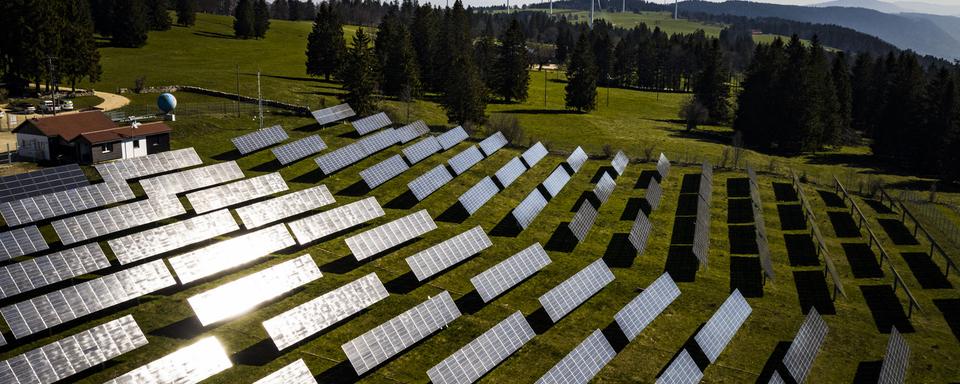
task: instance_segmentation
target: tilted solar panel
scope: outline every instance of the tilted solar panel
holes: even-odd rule
[[[544,181],[542,185],[552,197],[556,197],[570,179],[572,178],[563,167],[557,167]]]
[[[0,212],[8,227],[13,227],[96,208],[135,198],[134,194],[127,183],[122,181],[117,183],[112,182],[89,185],[74,189],[30,197],[14,201],[0,203]]]
[[[288,190],[289,188],[280,173],[276,172],[210,188],[186,194],[186,196],[194,211],[199,214],[216,210]]]
[[[588,155],[586,153],[582,148],[578,146],[569,156],[566,161],[570,166],[574,172],[578,172],[588,159]]]
[[[465,172],[485,158],[476,145],[474,145],[464,150],[450,158],[448,162],[455,175],[459,175]]]
[[[186,284],[251,262],[283,249],[293,246],[295,242],[283,224],[278,224],[226,240],[186,253],[168,258],[168,260],[181,284]]]
[[[516,311],[511,315],[427,371],[430,381],[435,384],[471,384],[503,361],[535,336],[534,332],[520,311]]]
[[[370,189],[375,188],[405,171],[410,168],[400,155],[395,155],[359,172],[361,177]]]
[[[49,249],[49,247],[39,230],[37,226],[33,225],[32,226],[24,227],[5,232],[0,232],[0,261],[18,257]]]
[[[619,311],[614,318],[628,340],[632,341],[637,336],[673,302],[681,293],[679,289],[668,273],[665,272]]]
[[[163,195],[172,195],[203,188],[243,178],[243,173],[235,161],[230,161],[165,175],[157,176],[139,181],[146,194],[151,197]]]
[[[109,267],[110,263],[98,243],[92,243],[19,262],[0,267],[0,298],[7,298],[62,281]]]
[[[443,150],[447,150],[453,147],[469,137],[465,130],[460,125],[443,133],[437,137],[438,141],[443,149]]]
[[[551,260],[539,242],[534,244],[470,279],[470,281],[485,303],[490,301],[531,276],[547,265],[551,263]]]
[[[643,253],[652,231],[652,224],[648,217],[643,212],[639,212],[629,234],[628,239],[638,253]]]
[[[907,371],[911,350],[906,340],[894,325],[891,329],[885,357],[881,366],[879,383],[885,384],[902,383],[906,382]]]
[[[442,163],[408,183],[408,188],[414,195],[418,201],[421,201],[453,179],[453,177]]]
[[[411,164],[415,164],[432,155],[442,150],[442,148],[436,137],[429,136],[407,147],[402,149],[404,156]]]
[[[356,114],[348,104],[344,103],[339,105],[310,112],[318,123],[321,126],[355,116]]]
[[[290,193],[271,199],[237,208],[236,211],[246,229],[251,229],[289,217],[313,210],[335,202],[334,198],[325,185],[321,185]]]
[[[356,143],[351,144],[326,153],[314,159],[318,166],[325,175],[329,175],[339,170],[363,159],[365,156],[363,148]]]
[[[429,128],[423,120],[418,120],[396,129],[397,138],[402,143],[407,143],[429,132]]]
[[[499,192],[498,188],[491,178],[488,176],[482,179],[476,184],[460,196],[458,200],[468,213],[471,215],[481,208],[483,205]]]
[[[515,157],[497,171],[496,170],[495,176],[502,186],[505,188],[512,184],[517,178],[527,170],[520,159]]]
[[[655,179],[651,178],[645,193],[645,198],[649,204],[652,210],[654,210],[658,207],[661,200],[662,195],[663,191],[661,185]]]
[[[710,361],[714,363],[753,310],[738,290],[735,290],[712,316],[695,336],[696,341]]]
[[[661,177],[661,180],[666,179],[669,173],[670,167],[670,162],[665,155],[661,153],[658,159],[657,166],[656,165],[657,170]]]
[[[198,383],[233,366],[232,362],[216,336],[208,336],[190,345],[151,362],[105,383],[106,384],[154,383]]]
[[[591,204],[585,201],[580,207],[571,221],[567,226],[578,240],[579,242],[583,242],[588,233],[595,221],[598,215],[598,210]]]
[[[447,325],[461,315],[447,290],[433,297],[341,346],[358,375],[361,375]]]
[[[279,125],[275,125],[233,138],[231,141],[239,152],[243,155],[249,154],[270,146],[281,143],[289,138],[285,130]]]
[[[539,301],[553,322],[557,322],[598,292],[614,280],[614,276],[602,259],[598,259],[549,291],[540,296]]]
[[[549,384],[553,383],[562,384],[587,383],[608,363],[615,357],[616,352],[609,343],[600,330],[594,330],[589,336],[537,381],[537,384]]]
[[[369,136],[362,138],[353,144],[358,145],[362,148],[365,157],[376,153],[400,142],[395,130],[391,128],[387,128]]]
[[[656,383],[659,384],[695,384],[700,382],[703,376],[703,372],[699,368],[697,364],[689,354],[686,349],[683,349],[680,354],[676,357],[666,369],[661,376],[658,377]]]
[[[419,281],[424,281],[432,276],[465,260],[493,245],[481,226],[477,226],[406,258],[407,263]]]
[[[302,358],[295,361],[253,383],[256,384],[316,384],[318,383]]]
[[[46,168],[37,171],[0,177],[0,202],[13,201],[32,196],[67,190],[89,185],[88,180],[80,167],[74,164]]]
[[[538,142],[522,153],[521,157],[526,164],[531,168],[535,165],[541,160],[548,154],[548,150],[546,148],[541,142]]]
[[[105,181],[118,181],[130,180],[195,166],[202,164],[202,160],[193,147],[158,153],[145,156],[124,159],[93,165]]]
[[[601,178],[596,185],[594,189],[594,193],[602,205],[609,199],[609,198],[617,186],[615,182],[606,172]]]
[[[827,325],[815,308],[811,308],[804,322],[799,329],[797,334],[783,358],[783,362],[787,370],[797,383],[802,383],[804,382],[828,332]]]
[[[139,232],[122,237],[108,240],[108,244],[121,264],[127,264],[213,238],[240,229],[228,210],[221,210]]]
[[[622,175],[630,161],[628,157],[622,151],[618,151],[614,158],[611,162],[611,166],[616,173],[616,177]]]
[[[70,245],[86,240],[134,228],[187,213],[177,197],[173,196],[159,196],[145,200],[137,201],[106,209],[91,212],[58,220],[51,223],[63,245]]]
[[[351,124],[359,135],[364,135],[390,125],[393,123],[386,113],[381,112],[376,114],[368,116],[355,120]]]
[[[713,176],[713,168],[712,164],[708,161],[704,160],[701,167],[701,171],[702,175],[712,182]]]
[[[319,135],[312,135],[301,139],[275,147],[271,151],[281,165],[287,165],[314,154],[318,153],[327,148],[326,143],[321,139]]]
[[[534,188],[526,198],[517,205],[511,213],[517,221],[521,228],[525,229],[529,227],[529,226],[548,203],[540,191]]]
[[[426,210],[422,210],[400,218],[356,235],[348,237],[345,241],[355,258],[359,261],[369,258],[415,238],[437,228],[432,218]]]
[[[295,236],[298,243],[302,245],[350,228],[373,219],[385,215],[375,197],[368,198],[348,204],[314,215],[288,223],[291,230]]]
[[[480,142],[479,145],[485,156],[489,157],[497,151],[507,145],[508,141],[504,135],[499,131],[489,136]]]

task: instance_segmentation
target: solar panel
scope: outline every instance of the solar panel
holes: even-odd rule
[[[410,168],[400,155],[395,155],[359,172],[361,177],[370,189],[376,188],[378,186],[395,177]]]
[[[496,170],[495,176],[502,186],[505,188],[512,184],[518,177],[526,171],[526,168],[520,159],[515,157],[506,164],[497,171]]]
[[[418,120],[396,129],[397,136],[400,142],[405,144],[429,132],[429,128],[423,120]]]
[[[240,315],[267,301],[280,296],[290,291],[322,277],[321,272],[310,255],[306,254],[296,258],[270,267],[190,297],[187,300],[200,322],[204,326]]]
[[[341,346],[359,376],[447,325],[461,315],[447,290],[433,297]]]
[[[171,383],[197,383],[229,368],[233,365],[229,357],[216,336],[208,336],[190,345],[131,371],[105,383],[107,384],[150,383]]]
[[[360,261],[376,255],[433,230],[437,227],[427,210],[421,210],[412,214],[400,218],[377,227],[348,238],[345,241],[355,258]]]
[[[135,198],[134,194],[127,183],[122,182],[116,183],[111,182],[95,184],[64,191],[55,192],[8,202],[0,203],[0,213],[8,226],[12,227],[100,207]]]
[[[421,201],[440,188],[453,179],[453,177],[443,164],[441,164],[408,183],[408,188],[414,195],[418,201]]]
[[[68,245],[129,229],[187,213],[176,196],[159,196],[153,198],[133,202],[106,209],[91,212],[58,220],[51,223],[63,245]]]
[[[477,226],[406,258],[407,263],[415,275],[418,281],[424,281],[432,276],[465,260],[493,245],[481,226]]]
[[[474,145],[464,150],[450,158],[448,162],[455,175],[460,175],[485,158],[476,145]]]
[[[700,199],[707,203],[708,206],[711,205],[712,189],[711,179],[707,178],[705,175],[701,174],[699,186],[698,195]]]
[[[385,215],[375,197],[368,198],[348,204],[314,215],[288,223],[299,244],[303,245],[316,240],[350,228],[373,219]]]
[[[301,139],[275,147],[271,151],[281,165],[286,165],[320,152],[328,147],[326,143],[321,139],[319,135],[312,135]]]
[[[312,373],[302,359],[299,359],[257,381],[253,384],[318,384]]]
[[[235,161],[230,161],[207,166],[141,180],[140,183],[145,193],[151,197],[163,195],[173,195],[207,187],[243,178],[243,173]]]
[[[695,384],[700,382],[703,376],[703,372],[699,368],[697,364],[689,354],[686,349],[683,349],[680,354],[676,357],[666,369],[661,376],[657,377],[656,384]]]
[[[410,164],[415,164],[432,155],[442,150],[442,148],[436,137],[429,136],[407,147],[402,149],[402,152]]]
[[[51,383],[66,379],[89,368],[99,366],[107,361],[145,345],[148,341],[131,315],[119,318],[31,350],[0,362],[0,381],[7,383],[31,384],[36,383]]]
[[[447,150],[455,146],[464,140],[468,139],[468,134],[460,125],[443,133],[436,137],[441,146],[443,150]]]
[[[106,163],[98,164],[94,166],[105,181],[125,181],[195,166],[202,164],[202,160],[193,147],[137,157],[117,160]]]
[[[579,242],[583,242],[588,233],[595,221],[598,215],[598,210],[591,204],[584,202],[580,207],[571,221],[568,225],[570,230],[578,240]]]
[[[546,148],[541,142],[538,142],[532,146],[525,151],[520,156],[528,166],[532,168],[536,164],[541,160],[548,154],[548,150]]]
[[[600,330],[594,330],[589,336],[537,381],[537,384],[548,384],[555,383],[562,384],[587,383],[607,364],[615,357],[616,353]]]
[[[622,175],[626,168],[629,163],[629,158],[622,151],[618,151],[614,158],[611,162],[611,166],[616,173],[616,177]]]
[[[803,383],[821,347],[828,332],[828,326],[814,307],[809,312],[804,322],[801,326],[795,338],[786,353],[783,359],[783,363],[792,377],[799,383]]]
[[[708,161],[704,160],[701,167],[701,174],[705,177],[710,181],[712,182],[713,174],[713,168],[712,164]]]
[[[277,224],[272,226],[229,239],[186,253],[168,258],[170,264],[182,284],[186,284],[248,263],[294,245],[294,240],[283,224]]]
[[[909,364],[909,358],[911,353],[910,348],[905,339],[894,325],[891,329],[890,336],[887,347],[887,351],[882,364],[879,377],[879,383],[885,384],[902,383],[906,382],[907,369]]]
[[[578,172],[583,165],[587,160],[588,156],[582,148],[578,146],[568,157],[566,161],[568,163],[575,173]]]
[[[539,243],[534,244],[472,278],[470,280],[478,293],[485,303],[489,302],[540,270],[552,261]]]
[[[646,215],[641,212],[638,213],[630,232],[627,238],[630,242],[639,253],[643,253],[652,231],[652,223]]]
[[[500,131],[499,131],[489,136],[480,142],[479,145],[483,152],[485,156],[489,157],[497,151],[505,146],[509,142]]]
[[[631,341],[635,338],[675,300],[681,293],[679,289],[668,273],[665,272],[625,306],[613,317],[626,337]]]
[[[186,196],[194,211],[199,214],[205,213],[288,190],[289,188],[280,173],[276,172],[211,188],[189,193]]]
[[[659,182],[652,178],[651,178],[648,186],[645,193],[645,198],[649,204],[652,210],[654,210],[658,207],[661,200],[663,190]]]
[[[89,185],[88,180],[80,167],[74,164],[47,168],[37,171],[0,177],[0,202],[14,201],[32,196],[67,190]]]
[[[661,176],[661,180],[666,179],[669,173],[670,167],[670,162],[665,155],[661,153],[658,160],[656,168],[658,172]]]
[[[524,229],[528,228],[529,226],[548,203],[539,190],[534,189],[526,198],[517,205],[512,212],[512,214],[520,226]]]
[[[0,298],[7,298],[78,276],[109,267],[110,263],[97,243],[92,243],[12,264],[0,267]]]
[[[467,384],[472,383],[480,378],[507,358],[535,336],[534,331],[519,310],[512,314],[427,371],[430,381],[435,384]]]
[[[49,249],[48,245],[44,239],[37,226],[32,226],[24,227],[5,232],[0,232],[0,260],[6,260]]]
[[[274,342],[278,350],[283,350],[332,325],[351,316],[389,296],[389,294],[375,273],[371,273],[367,275],[284,312],[263,322],[263,326]]]
[[[94,279],[0,308],[0,312],[16,338],[22,338],[84,316],[175,284],[174,280],[161,259],[119,271],[115,273]]]
[[[213,238],[240,229],[228,210],[221,210],[195,217],[114,239],[108,240],[108,244],[121,264],[127,264]]]
[[[542,185],[552,197],[556,197],[570,179],[572,178],[563,167],[557,167],[544,181]]]
[[[246,229],[251,229],[289,217],[313,210],[335,202],[334,198],[325,185],[321,185],[290,193],[271,199],[237,208],[236,211]]]
[[[598,259],[549,291],[539,297],[539,301],[551,319],[555,323],[595,294],[614,280],[614,276],[602,259]]]
[[[362,148],[365,156],[369,156],[400,142],[398,136],[397,138],[396,130],[389,128],[363,138],[354,143]]]
[[[342,104],[327,108],[314,111],[310,113],[321,126],[357,115],[347,103]]]
[[[365,157],[361,146],[354,143],[326,153],[316,158],[315,162],[324,174],[328,175],[359,161]]]
[[[381,112],[376,114],[368,116],[355,120],[351,124],[359,135],[366,135],[366,134],[380,129],[390,125],[393,123],[386,113]]]
[[[611,178],[609,174],[605,173],[601,178],[596,185],[594,189],[594,193],[602,205],[606,202],[615,189],[616,185],[615,181]]]
[[[712,364],[721,353],[740,328],[752,311],[751,307],[743,297],[739,290],[735,290],[725,301],[695,336],[696,341]]]
[[[483,205],[499,192],[498,188],[491,178],[488,176],[482,179],[476,184],[460,196],[458,200],[465,209],[471,215],[481,208]]]
[[[775,371],[768,382],[768,384],[786,384],[785,380],[781,377],[779,373]]]
[[[261,129],[247,134],[232,138],[231,141],[239,152],[243,155],[249,154],[270,146],[281,143],[289,138],[284,129],[279,125]]]

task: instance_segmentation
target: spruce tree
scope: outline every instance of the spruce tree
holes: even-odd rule
[[[171,29],[172,22],[168,10],[168,5],[167,0],[146,0],[148,17],[151,30],[163,31]]]
[[[703,56],[702,69],[696,79],[694,86],[695,99],[707,109],[710,122],[725,122],[729,117],[729,88],[727,84],[727,75],[722,62],[722,52],[718,40],[714,40]]]
[[[837,94],[832,80],[831,65],[827,59],[825,51],[818,38],[815,34],[810,43],[807,66],[804,70],[804,81],[802,90],[804,113],[801,124],[805,126],[806,135],[804,151],[815,151],[827,145],[834,145],[838,141],[840,130]]]
[[[581,112],[589,112],[596,108],[596,90],[598,73],[593,55],[593,50],[587,33],[581,33],[579,39],[574,47],[566,70],[567,82],[565,89],[565,106]]]
[[[336,9],[325,1],[318,8],[312,29],[308,37],[306,56],[306,74],[313,76],[323,76],[326,80],[330,79],[331,75],[335,75],[343,60],[346,48],[341,21]]]
[[[265,0],[256,0],[253,8],[254,12],[253,35],[257,38],[264,38],[267,31],[270,25],[270,17],[269,8]]]
[[[445,110],[449,121],[461,124],[469,122],[479,123],[484,120],[486,104],[485,96],[487,91],[474,61],[473,46],[470,31],[469,19],[460,0],[457,0],[452,8],[445,14],[443,38],[437,61],[443,64],[443,92],[441,103]]]
[[[590,30],[591,45],[595,62],[595,66],[597,69],[597,79],[600,84],[607,85],[610,81],[610,77],[613,61],[613,46],[608,29],[607,24],[602,20],[595,23],[594,28]]]
[[[614,82],[617,86],[626,87],[635,84],[637,61],[636,63],[637,55],[634,43],[625,38],[619,41],[614,50],[614,64],[612,74]]]
[[[90,9],[86,0],[77,0],[63,3],[64,9],[64,19],[71,22],[64,23],[61,35],[63,47],[69,47],[69,49],[62,49],[59,54],[60,70],[69,83],[72,89],[76,89],[76,83],[84,78],[88,79],[91,83],[99,81],[102,70],[99,62],[100,57],[93,34],[94,27]]]
[[[245,39],[249,38],[254,36],[254,12],[252,3],[252,0],[238,0],[237,4],[234,10],[234,21],[233,25],[234,29],[235,37]]]
[[[877,112],[880,116],[872,145],[872,149],[875,156],[908,168],[918,165],[916,154],[923,152],[917,145],[926,134],[916,127],[922,127],[926,125],[924,102],[924,75],[915,55],[904,51],[899,57],[893,57],[893,63],[885,63],[892,79],[889,83],[884,107]],[[908,131],[907,127],[915,127]]]
[[[812,136],[809,131],[811,127],[805,124],[808,115],[807,111],[810,106],[803,104],[808,101],[803,92],[807,83],[804,76],[806,73],[808,52],[797,35],[793,35],[785,48],[786,56],[786,62],[774,92],[766,97],[782,98],[778,104],[780,106],[776,110],[783,119],[778,134],[777,140],[781,150],[790,154],[797,154],[810,149]]]
[[[118,16],[113,21],[112,37],[111,41],[113,45],[121,47],[132,48],[140,47],[146,44],[149,26],[147,16],[147,11],[142,0],[115,0],[113,14]]]
[[[287,0],[287,15],[289,20],[295,21],[301,19],[301,5],[300,1],[296,0]]]
[[[191,26],[195,25],[196,19],[196,0],[176,0],[176,6],[177,24],[184,26]]]
[[[562,28],[557,38],[555,56],[558,62],[562,64],[567,62],[569,53],[573,48],[574,43],[571,28],[567,27],[568,28]]]
[[[382,19],[378,29],[374,46],[381,69],[380,87],[384,94],[399,97],[408,95],[413,96],[419,94],[420,86],[419,74],[415,55],[409,31],[394,7]]]
[[[851,87],[852,91],[851,114],[851,125],[853,130],[863,133],[868,136],[873,132],[871,114],[876,112],[871,110],[873,94],[873,88],[875,87],[873,74],[874,64],[874,60],[869,53],[859,53],[856,57],[852,71],[852,78]]]
[[[496,66],[496,85],[494,92],[508,102],[515,100],[520,101],[526,101],[528,94],[530,61],[527,50],[526,40],[519,22],[515,18],[501,37],[501,44]]]
[[[271,5],[271,15],[273,19],[283,20],[287,20],[289,17],[289,11],[288,4],[287,0],[274,0]]]
[[[340,97],[342,101],[349,104],[360,116],[371,114],[376,109],[373,97],[377,88],[376,73],[377,66],[375,54],[369,45],[371,40],[364,31],[363,28],[359,28],[353,40],[353,46],[348,49],[341,67],[339,76],[347,93]]]
[[[831,75],[836,94],[837,106],[837,116],[839,128],[839,132],[841,139],[846,140],[851,136],[850,132],[852,129],[852,97],[853,97],[850,71],[848,63],[848,58],[844,52],[838,52],[834,59],[832,66]]]
[[[911,138],[921,143],[920,147],[927,147],[919,155],[925,159],[923,167],[928,170],[944,170],[951,167],[960,167],[960,163],[950,163],[952,157],[949,152],[956,134],[960,132],[960,100],[955,79],[947,68],[942,68],[928,81],[925,97],[925,113],[927,124],[924,136]]]
[[[417,7],[414,11],[413,20],[411,28],[412,43],[416,56],[420,80],[424,88],[428,90],[437,92],[441,90],[442,79],[440,77],[440,72],[434,62],[437,53],[439,41],[439,22],[437,16],[437,12],[428,4],[424,4]]]
[[[498,86],[499,81],[498,76],[497,67],[499,51],[496,39],[493,35],[493,27],[488,25],[484,34],[478,38],[474,46],[474,59],[478,69],[481,78],[486,87],[490,90],[495,90]]]
[[[109,37],[113,34],[115,20],[114,15],[115,3],[119,0],[93,0],[90,2],[92,14],[94,22],[94,31],[104,37]]]

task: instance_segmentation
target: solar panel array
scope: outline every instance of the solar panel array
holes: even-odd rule
[[[306,254],[299,257],[278,264],[190,297],[187,300],[200,322],[204,326],[237,316],[269,300],[280,296],[290,291],[322,277],[321,272],[310,255]]]
[[[739,290],[735,290],[712,316],[695,336],[696,341],[712,364],[716,360],[753,310],[741,294]]]
[[[504,135],[499,131],[491,135],[486,138],[479,143],[479,146],[482,150],[485,156],[489,157],[500,149],[507,145],[508,141]]]
[[[355,120],[351,123],[358,134],[365,135],[390,125],[393,123],[386,113],[381,112],[376,114],[368,116]]]
[[[553,322],[557,322],[607,285],[614,280],[614,276],[602,259],[598,259],[549,291],[539,297],[539,301]]]
[[[407,263],[415,275],[418,281],[424,281],[435,274],[469,258],[490,247],[492,243],[481,226],[477,226],[406,258]]]
[[[363,138],[354,143],[360,145],[365,156],[369,156],[400,142],[395,129],[389,128]]]
[[[616,187],[616,182],[611,178],[609,174],[605,173],[598,182],[595,187],[593,192],[602,205],[606,202],[612,194]]]
[[[465,172],[485,158],[478,147],[474,145],[460,152],[449,159],[448,163],[455,175],[459,175]]]
[[[14,201],[32,196],[67,190],[89,185],[88,180],[80,167],[75,164],[66,165],[47,168],[41,170],[25,173],[0,177],[0,202]]]
[[[0,298],[7,298],[62,281],[109,267],[110,263],[97,242],[41,256],[17,263],[0,267]]]
[[[110,208],[91,212],[58,220],[51,223],[63,245],[69,245],[117,232],[134,228],[186,213],[179,199],[174,196],[159,196],[157,197],[125,204]]]
[[[692,384],[699,383],[703,377],[703,373],[693,359],[684,348],[679,355],[675,358],[664,372],[656,380],[656,384]]]
[[[355,142],[315,158],[315,161],[325,175],[331,174],[380,151],[398,143],[398,139],[396,130],[389,128],[363,138]]]
[[[505,188],[512,184],[517,178],[527,170],[520,158],[515,157],[506,164],[496,171],[494,175],[503,187]]]
[[[659,205],[661,201],[663,190],[659,182],[652,178],[651,178],[645,193],[645,199],[650,204],[651,210],[655,210]]]
[[[442,150],[442,148],[436,137],[429,136],[413,144],[402,149],[404,156],[411,164],[415,164],[432,155]]]
[[[62,380],[145,345],[148,341],[131,315],[119,318],[31,350],[0,362],[0,381],[7,383],[27,384],[40,383],[51,383]]]
[[[321,126],[355,116],[356,114],[348,104],[344,103],[339,105],[310,112],[311,114]]]
[[[350,341],[341,346],[358,375],[361,375],[445,326],[461,315],[450,295],[446,290],[437,295]]]
[[[640,212],[636,218],[629,234],[628,239],[638,253],[643,253],[653,228],[652,223],[646,215]]]
[[[482,179],[476,184],[460,196],[458,200],[468,213],[471,215],[481,208],[483,205],[499,192],[499,189],[494,181],[488,176]]]
[[[299,359],[257,381],[253,384],[318,384],[312,373],[302,359]]]
[[[230,161],[165,175],[163,175],[141,180],[140,183],[145,193],[151,197],[163,195],[173,195],[244,178],[243,173],[235,161]]]
[[[583,242],[594,223],[598,215],[598,210],[593,205],[586,201],[583,202],[568,226],[568,227],[573,234],[577,238],[578,242]]]
[[[539,242],[534,244],[479,274],[473,277],[470,281],[484,302],[489,302],[540,270],[551,262],[551,260]]]
[[[698,204],[695,228],[693,250],[694,254],[702,265],[706,266],[708,263],[710,240],[711,211],[709,204],[709,191],[705,199],[702,194],[698,200]],[[704,184],[704,180],[701,180],[701,189]]]
[[[213,244],[193,251],[169,258],[168,260],[182,285],[246,264],[275,252],[293,246],[295,242],[283,224],[278,224]]]
[[[557,167],[543,182],[542,184],[551,197],[556,197],[570,179],[572,178],[563,167]]]
[[[525,229],[529,227],[540,212],[548,203],[541,192],[535,188],[524,200],[520,202],[516,208],[511,212],[512,216],[516,219],[521,228]]]
[[[243,155],[249,154],[270,146],[281,143],[289,138],[285,130],[279,125],[261,129],[250,133],[233,138],[231,141],[239,152]]]
[[[288,190],[289,188],[280,173],[276,172],[238,181],[220,186],[189,193],[186,196],[195,212],[201,214],[223,208]]]
[[[32,226],[24,227],[5,232],[0,232],[0,261],[18,257],[49,249],[49,246],[44,239],[37,226]]]
[[[127,183],[121,181],[117,183],[109,182],[84,186],[73,189],[25,198],[19,200],[0,203],[0,213],[8,226],[12,227],[96,208],[135,198],[133,192]]]
[[[821,347],[828,332],[828,326],[814,307],[809,312],[804,322],[801,326],[795,338],[791,344],[784,357],[783,362],[787,370],[797,383],[803,383]]]
[[[537,384],[549,384],[553,383],[564,384],[587,383],[608,363],[615,357],[616,352],[609,343],[600,330],[594,330],[589,336],[537,381]]]
[[[176,351],[107,382],[104,384],[155,383],[197,383],[229,368],[233,365],[219,340],[214,336],[209,336]]]
[[[278,350],[283,350],[332,325],[355,314],[390,295],[374,272],[363,277],[286,311],[263,322],[264,328],[273,341]]]
[[[567,163],[572,169],[574,173],[578,172],[583,165],[587,160],[588,156],[582,148],[578,146],[568,157],[566,161]]]
[[[753,212],[755,231],[755,235],[761,266],[765,276],[768,278],[773,279],[775,275],[772,263],[771,254],[769,247],[769,243],[766,232],[765,220],[763,215],[762,202],[760,197],[759,186],[756,179],[756,174],[750,166],[747,166],[748,175],[750,176],[749,183],[751,197],[752,203],[751,207]]]
[[[316,240],[350,228],[373,219],[385,215],[375,197],[369,197],[364,199],[348,204],[314,215],[288,223],[299,244],[303,245]]]
[[[418,120],[396,129],[397,136],[399,141],[404,144],[413,140],[429,132],[429,128],[423,120]]]
[[[410,168],[400,155],[394,155],[370,167],[359,172],[361,177],[370,189],[375,188],[405,171]]]
[[[622,151],[618,151],[614,158],[611,162],[611,166],[617,174],[613,177],[618,177],[623,174],[630,160]]]
[[[456,127],[451,129],[438,136],[437,139],[443,150],[447,150],[455,146],[468,138],[468,135],[461,125]]]
[[[535,336],[534,331],[519,310],[512,314],[427,371],[430,381],[435,384],[469,384],[480,378],[515,352]]]
[[[290,193],[271,199],[237,208],[236,211],[246,229],[251,229],[289,217],[307,212],[335,202],[334,198],[325,185],[321,185]]]
[[[311,135],[295,141],[275,147],[271,151],[281,165],[287,165],[309,156],[320,152],[327,148],[326,143],[321,139],[319,135]]]
[[[532,168],[536,164],[545,157],[548,153],[547,148],[539,141],[521,154],[521,157],[528,166]]]
[[[656,167],[658,172],[661,177],[661,180],[666,179],[669,173],[670,167],[670,162],[668,158],[662,153],[661,153],[658,159],[657,165]]]
[[[665,272],[619,311],[614,317],[627,339],[631,341],[637,336],[673,302],[681,293],[679,289],[669,274]]]
[[[221,210],[195,217],[114,239],[108,240],[108,244],[121,264],[127,264],[213,238],[240,229],[228,210]]]
[[[885,384],[902,383],[906,382],[907,369],[909,364],[909,359],[911,352],[910,348],[902,334],[893,326],[891,330],[886,353],[882,363],[879,378],[879,383]]]
[[[124,159],[98,164],[94,166],[105,181],[125,181],[168,172],[200,165],[202,161],[193,147],[158,153],[145,156]]]
[[[376,255],[437,228],[432,218],[426,210],[421,210],[361,233],[347,238],[345,241],[355,258],[360,261]]]
[[[22,338],[84,316],[175,284],[174,280],[161,259],[150,263],[143,264],[95,279],[89,280],[27,300],[0,308],[0,312],[16,338]]]
[[[421,201],[440,188],[453,179],[453,177],[443,164],[440,164],[408,183],[408,188],[414,195],[418,201]]]

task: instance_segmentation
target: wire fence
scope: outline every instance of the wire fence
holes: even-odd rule
[[[174,113],[183,116],[244,116],[255,115],[259,112],[258,105],[249,103],[224,100],[220,102],[186,103],[178,105]],[[152,116],[161,112],[155,107],[147,105],[138,105],[134,106],[127,106],[117,110],[106,112],[112,119],[125,119],[130,117],[143,116]],[[263,111],[265,114],[272,113],[278,113],[288,114],[293,113],[286,109],[263,105]]]

